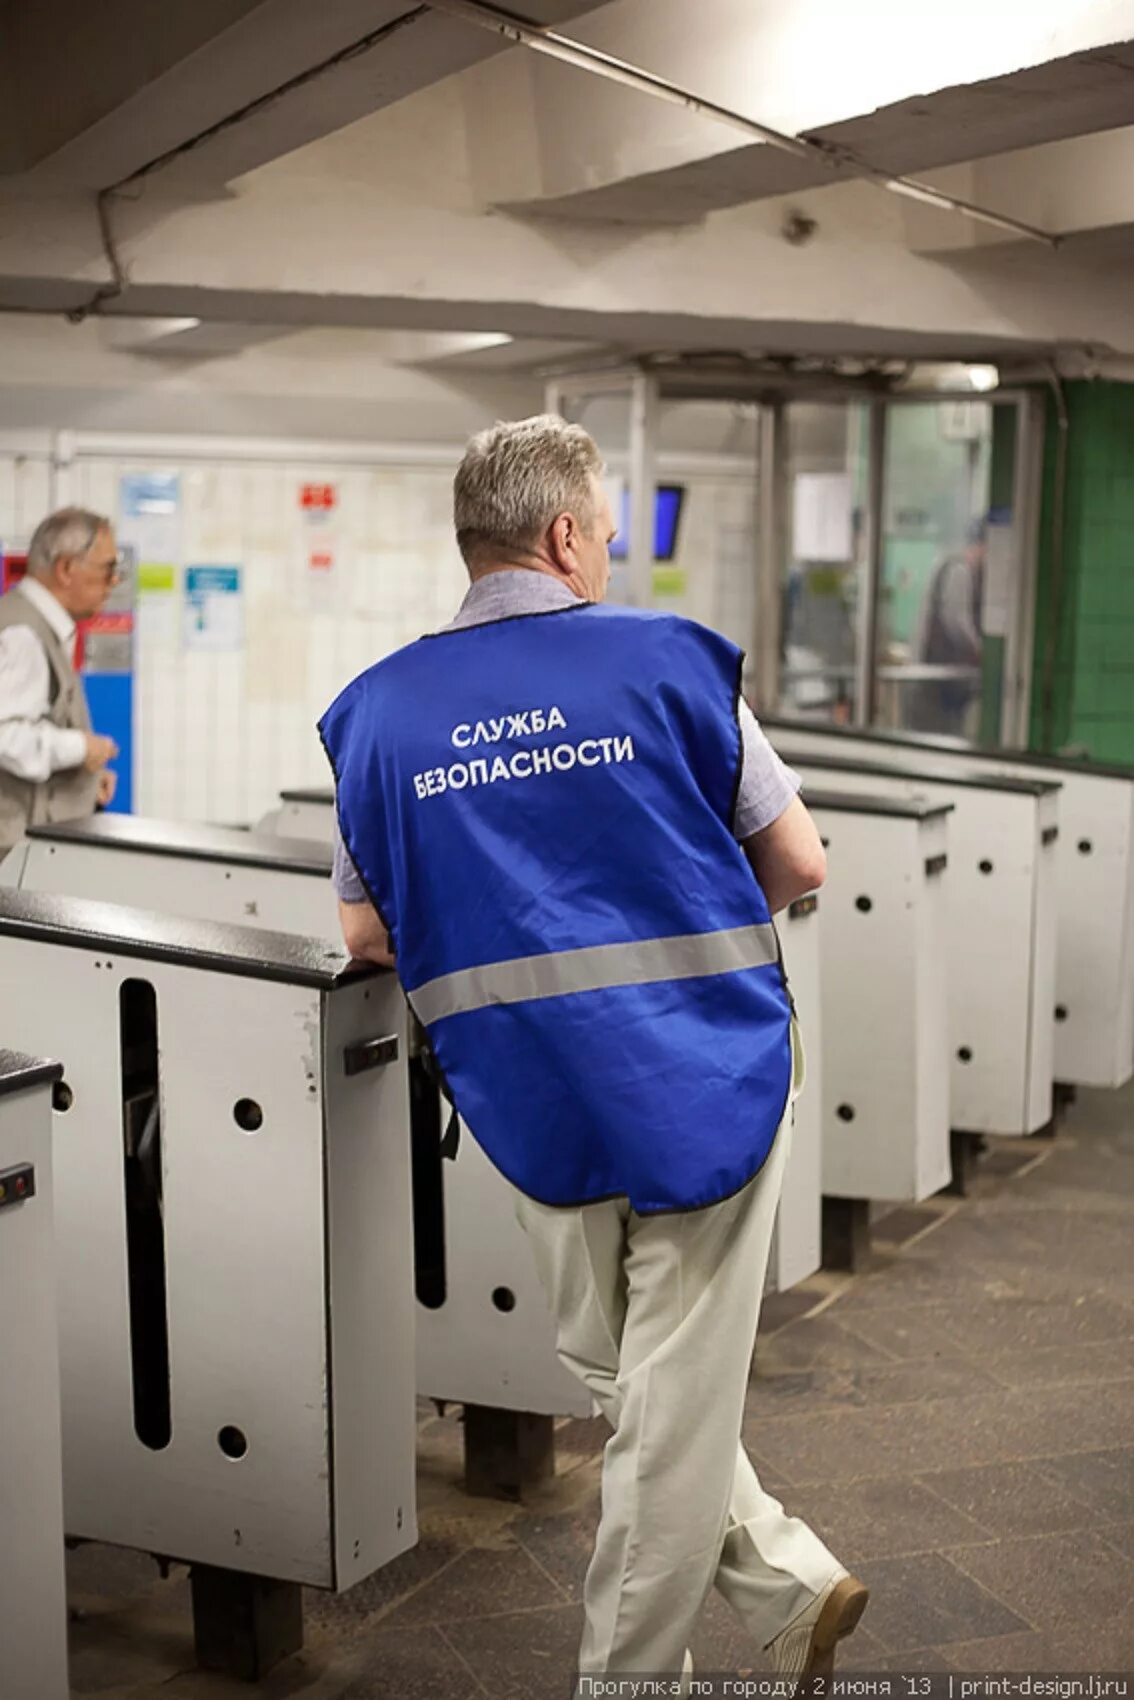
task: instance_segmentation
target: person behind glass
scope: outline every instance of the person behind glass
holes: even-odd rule
[[[779,762],[740,695],[741,652],[719,635],[674,615],[605,606],[613,523],[596,444],[581,428],[547,416],[497,426],[472,439],[455,479],[455,531],[472,583],[454,622],[372,667],[341,694],[320,723],[337,786],[336,878],[345,941],[354,957],[394,965],[467,1128],[508,1181],[555,1318],[560,1358],[594,1395],[614,1430],[603,1456],[601,1519],[585,1585],[580,1674],[689,1672],[688,1642],[707,1590],[715,1584],[781,1674],[793,1682],[831,1668],[837,1641],[857,1625],[868,1591],[761,1486],[740,1440],[758,1313],[803,1062],[771,914],[824,881],[825,855],[792,773]]]
[[[921,608],[914,646],[915,662],[965,670],[967,676],[918,681],[912,688],[908,728],[959,737],[970,736],[969,714],[979,695],[983,647],[982,608],[987,532],[984,518],[970,522],[963,551],[949,554],[938,563],[930,579]]]
[[[108,765],[119,752],[115,741],[92,730],[84,689],[72,661],[77,622],[101,611],[118,576],[119,560],[111,522],[103,516],[70,506],[51,514],[39,524],[28,547],[26,576],[0,599],[0,849],[16,844],[28,825],[85,817],[112,801],[117,778]]]

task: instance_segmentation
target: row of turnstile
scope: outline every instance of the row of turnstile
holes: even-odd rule
[[[36,1286],[29,1314],[41,1378],[0,1388],[0,1420],[18,1416],[23,1447],[39,1461],[27,1480],[54,1482],[54,1504],[25,1500],[21,1540],[1,1557],[18,1561],[25,1588],[62,1602],[61,1531],[190,1562],[198,1659],[253,1678],[301,1643],[300,1585],[345,1590],[414,1542],[414,1394],[464,1404],[468,1474],[480,1491],[514,1488],[549,1467],[552,1417],[590,1414],[591,1399],[555,1356],[553,1325],[508,1188],[470,1137],[442,1159],[439,1094],[416,1060],[395,975],[347,962],[339,945],[329,843],[107,815],[33,830],[0,867],[1,1029],[32,1056],[60,1058],[19,1075],[25,1096],[40,1089],[38,1144],[14,1140],[40,1181],[35,1212],[23,1210],[23,1242],[38,1219],[37,1264],[13,1233],[0,1241],[13,1292]],[[819,1115],[814,1106],[798,1125],[793,1184],[785,1192],[770,1274],[773,1284],[791,1285],[819,1263]],[[806,1004],[818,1003],[819,965],[815,899],[796,904],[784,930],[794,980]],[[59,1514],[59,1431],[36,1419],[26,1390],[61,1374],[63,1501]],[[12,1655],[6,1700],[52,1700],[66,1690]],[[0,1633],[17,1648],[20,1591],[0,1585]],[[44,1281],[54,1241],[59,1320]],[[57,1175],[50,1211],[50,1155]]]
[[[1006,948],[1019,974],[1031,977],[1024,1000],[1004,983],[994,1026],[1013,1020],[1016,1052],[1034,1044],[1034,1066],[1028,1064],[1026,1124],[1043,1108],[1047,1054],[1055,1082],[1116,1088],[1134,1072],[1134,768],[1006,750],[979,750],[949,739],[842,728],[807,720],[771,718],[762,722],[778,752],[804,775],[810,800],[825,788],[963,804],[963,843],[953,822],[951,887],[965,885],[951,903],[960,923],[976,935],[958,969],[981,979],[990,967],[1003,970]],[[265,831],[324,841],[332,830],[332,795],[327,789],[287,790],[262,824]],[[1054,953],[1055,985],[1050,1011],[1038,1002],[1050,988],[1047,965]],[[987,911],[1013,915],[1009,929],[983,923]]]
[[[0,1086],[0,1172],[31,1167],[36,1189],[0,1215],[0,1269],[8,1290],[27,1296],[26,1386],[42,1388],[40,1423],[7,1377],[20,1478],[48,1495],[41,1513],[0,1476],[0,1509],[21,1533],[20,1588],[0,1587],[0,1633],[62,1590],[57,1471],[52,1478],[51,1363],[62,1364],[63,1521],[70,1536],[111,1541],[191,1562],[200,1660],[232,1664],[233,1617],[262,1626],[245,1647],[249,1675],[299,1643],[298,1583],[343,1590],[414,1542],[414,1393],[466,1405],[466,1428],[492,1452],[539,1453],[553,1414],[585,1414],[590,1400],[555,1358],[553,1328],[507,1188],[470,1137],[441,1157],[442,1104],[416,1056],[394,975],[345,962],[330,885],[331,793],[289,793],[253,833],[115,817],[34,830],[0,868],[1,1015],[5,1040],[61,1069],[13,1059]],[[1035,1133],[1051,1123],[1053,1082],[1118,1085],[1134,1067],[1134,773],[774,723],[770,735],[797,770],[829,851],[826,888],[790,908],[779,929],[809,1057],[768,1282],[790,1287],[829,1255],[847,1255],[871,1201],[916,1201],[958,1180],[973,1135]],[[59,1672],[43,1654],[25,1692],[53,1700]],[[50,1305],[53,1159],[59,1352]]]

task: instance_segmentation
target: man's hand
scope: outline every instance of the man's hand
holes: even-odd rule
[[[113,739],[93,732],[86,733],[86,752],[83,762],[85,769],[92,773],[97,773],[119,754],[118,746]]]
[[[785,908],[797,898],[821,886],[826,874],[826,856],[816,827],[800,798],[796,797],[780,817],[768,827],[743,840],[742,845],[773,914]]]
[[[96,802],[99,807],[108,807],[113,800],[116,791],[117,779],[116,773],[107,767],[99,770],[96,795]]]
[[[396,964],[389,935],[384,924],[369,901],[350,902],[339,901],[340,922],[346,946],[352,958],[373,963],[383,967],[394,968]]]

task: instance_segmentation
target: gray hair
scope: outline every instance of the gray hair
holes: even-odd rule
[[[548,413],[518,421],[498,423],[471,438],[454,481],[454,521],[459,548],[468,565],[487,550],[524,551],[533,547],[559,514],[571,512],[588,533],[596,520],[593,481],[602,475],[603,463],[595,442],[583,428]]]
[[[43,577],[49,574],[58,560],[71,556],[83,556],[89,551],[101,530],[110,528],[111,522],[107,517],[79,507],[65,507],[51,514],[40,523],[33,534],[27,553],[27,570],[33,577]]]

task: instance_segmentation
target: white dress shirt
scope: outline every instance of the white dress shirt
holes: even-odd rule
[[[32,627],[20,625],[0,630],[0,767],[18,778],[37,784],[45,782],[54,772],[81,766],[86,756],[86,734],[80,730],[59,728],[49,718],[51,703],[51,670],[42,642]],[[75,622],[49,590],[35,580],[27,576],[7,594],[26,597],[50,625],[70,654],[76,630]]]

